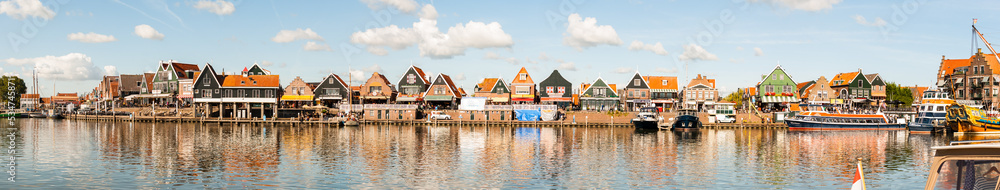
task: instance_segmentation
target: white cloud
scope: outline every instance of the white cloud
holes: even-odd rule
[[[592,17],[582,18],[579,14],[573,13],[568,18],[568,26],[564,35],[563,44],[576,48],[578,50],[603,44],[619,46],[623,43],[614,29],[609,25],[596,25],[597,19]]]
[[[202,10],[206,10],[215,14],[220,15],[230,15],[235,11],[235,7],[233,3],[221,0],[217,0],[213,2],[209,0],[200,0],[192,7]]]
[[[274,65],[274,62],[269,61],[265,60],[263,61],[261,61],[261,65],[264,66],[270,66]]]
[[[378,47],[370,46],[367,49],[367,51],[375,55],[378,55],[383,56],[388,54],[388,52],[386,49]]]
[[[375,10],[380,9],[385,6],[391,6],[399,10],[407,13],[411,13],[417,9],[418,3],[413,0],[360,0],[367,4],[370,9]]]
[[[692,43],[688,45],[683,45],[684,51],[678,58],[682,61],[686,61],[711,60],[716,60],[719,58],[715,55],[710,53],[702,47]]]
[[[503,60],[511,64],[517,65],[521,62],[517,59],[513,57],[504,57],[497,54],[493,52],[488,52],[484,55],[484,59],[497,60]]]
[[[629,50],[634,51],[640,51],[644,50],[646,51],[650,51],[658,55],[668,55],[668,52],[665,50],[660,42],[658,42],[654,44],[644,44],[644,43],[637,40],[632,42],[628,48]]]
[[[103,74],[107,76],[114,76],[119,75],[116,67],[111,65],[106,65],[108,66],[104,66],[104,72]]]
[[[631,73],[635,72],[634,68],[622,67],[620,67],[614,70],[615,73],[623,74],[627,73]]]
[[[87,43],[100,43],[117,41],[117,40],[114,36],[110,35],[104,35],[91,32],[86,34],[85,34],[81,32],[77,32],[79,33],[74,33],[70,34],[67,36],[68,40],[73,40],[82,42]]]
[[[350,38],[352,43],[368,45],[368,51],[376,54],[384,51],[370,47],[387,47],[399,50],[410,46],[417,45],[421,56],[437,59],[450,58],[459,55],[464,55],[465,50],[469,48],[483,49],[488,48],[510,48],[513,44],[512,37],[503,31],[501,24],[494,22],[488,23],[470,21],[464,24],[458,24],[448,29],[447,33],[442,33],[437,26],[437,20],[422,18],[417,22],[413,23],[411,28],[403,28],[393,25],[381,28],[375,28],[353,33]],[[432,10],[433,6],[425,5],[424,10]],[[432,17],[428,15],[421,15],[425,17]]]
[[[744,61],[741,57],[741,59],[730,58],[730,60],[728,60],[732,63],[735,63],[740,64],[738,63],[743,63]]]
[[[152,27],[148,25],[144,24],[140,25],[137,25],[135,28],[134,34],[146,39],[161,40],[164,38],[164,35],[160,33]]]
[[[304,29],[299,28],[295,30],[282,30],[278,32],[276,36],[271,39],[273,41],[277,43],[284,43],[291,42],[297,40],[309,40],[324,41],[324,39],[316,33],[309,28]]]
[[[28,17],[40,17],[46,19],[46,20],[51,19],[57,14],[45,6],[38,0],[9,0],[0,2],[0,14],[6,14],[10,17],[16,19],[24,19]]]
[[[70,53],[63,56],[49,56],[19,59],[9,58],[2,61],[7,64],[15,66],[31,66],[36,68],[39,78],[57,80],[66,80],[70,81],[81,80],[99,79],[107,71],[100,69],[94,65],[90,57],[81,53]]]
[[[757,56],[762,56],[763,54],[762,49],[758,47],[754,47],[753,49],[754,51],[754,55]]]
[[[855,15],[854,18],[857,23],[866,26],[883,26],[887,24],[887,22],[882,19],[883,18],[877,17],[871,22],[868,22],[866,18],[860,15]]]
[[[308,41],[303,47],[304,50],[307,51],[332,51],[332,50],[329,45],[325,44],[320,44],[313,41]]]
[[[814,11],[819,11],[831,9],[833,5],[840,3],[843,0],[750,0],[750,2],[758,2],[767,3],[795,10]]]
[[[431,5],[427,4],[429,5],[424,5],[419,14],[418,15],[421,19],[436,20],[438,16],[439,16],[437,10],[436,12],[436,8]]]
[[[556,61],[560,63],[557,69],[561,70],[576,71],[577,71],[577,68],[574,62],[565,62],[561,60]]]
[[[451,77],[453,78],[453,79],[458,81],[462,81],[466,80],[466,77],[464,73],[460,73]]]
[[[669,73],[677,73],[678,71],[678,69],[676,68],[660,68],[662,67],[654,69],[656,72]]]

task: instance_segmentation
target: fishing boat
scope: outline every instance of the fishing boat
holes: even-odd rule
[[[917,105],[917,114],[915,119],[906,126],[911,133],[930,133],[945,132],[946,128],[945,126],[947,113],[945,109],[956,102],[950,98],[946,92],[942,92],[935,90],[928,90],[923,92],[923,96],[920,104]]]
[[[55,110],[47,110],[44,114],[46,115],[44,116],[50,119],[61,119],[63,118],[62,114],[58,112]]]
[[[953,141],[947,146],[938,146],[932,147],[935,153],[930,166],[930,172],[925,183],[925,189],[929,190],[934,189],[996,189],[1000,183],[1000,170],[997,169],[1000,165],[1000,140],[996,139],[992,140]]]
[[[19,117],[20,115],[20,113],[12,112],[4,112],[0,113],[0,118],[4,118]]]
[[[947,109],[946,125],[951,131],[957,134],[969,133],[970,134],[995,133],[1000,133],[1000,118],[987,115],[985,111],[975,107],[961,104],[953,103]]]
[[[674,118],[674,122],[671,127],[672,130],[685,131],[691,131],[698,130],[702,125],[701,121],[700,121],[698,116],[696,110],[680,110],[680,114]]]
[[[906,124],[902,122],[895,122],[891,120],[882,113],[870,114],[839,114],[829,113],[825,111],[807,111],[800,112],[793,117],[784,119],[785,124],[789,126],[789,130],[904,130]]]
[[[660,120],[659,115],[655,107],[647,107],[645,108],[640,108],[640,111],[631,121],[635,128],[646,129],[658,129],[658,124]]]
[[[46,117],[43,113],[39,112],[32,112],[28,113],[28,115],[30,118],[44,118]]]

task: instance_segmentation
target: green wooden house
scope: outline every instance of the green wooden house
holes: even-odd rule
[[[860,68],[857,72],[839,73],[831,80],[829,85],[835,92],[836,97],[843,99],[855,99],[859,100],[868,99],[871,95],[872,84],[862,73]]]
[[[769,74],[763,75],[761,80],[757,86],[757,92],[758,102],[767,104],[795,103],[800,102],[797,85],[789,74],[778,64]]]
[[[593,84],[583,84],[580,89],[584,89],[579,97],[581,109],[588,110],[604,111],[611,110],[616,110],[620,108],[620,97],[616,89],[614,84],[608,84],[602,78],[598,77]]]

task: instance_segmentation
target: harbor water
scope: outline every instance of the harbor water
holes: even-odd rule
[[[8,156],[15,156],[15,181],[0,182],[1,189],[51,188],[64,189],[118,188],[122,189],[151,188],[338,188],[369,188],[386,189],[409,188],[525,188],[534,189],[567,188],[574,189],[641,188],[719,189],[724,188],[833,189],[850,187],[857,160],[861,158],[868,187],[874,189],[923,189],[933,153],[932,146],[946,145],[952,140],[972,140],[991,137],[956,137],[910,134],[906,131],[790,131],[780,128],[752,128],[703,129],[697,132],[637,131],[631,128],[468,127],[404,126],[372,126],[350,127],[322,126],[251,126],[186,123],[120,123],[38,119],[16,119],[16,130],[5,131],[4,146],[14,139],[13,154],[6,155],[10,147],[3,147],[3,163],[8,163]]]

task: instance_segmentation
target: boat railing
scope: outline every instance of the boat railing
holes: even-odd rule
[[[975,140],[957,141],[953,141],[948,145],[956,145],[965,144],[984,143],[988,143],[995,142],[1000,143],[1000,139],[991,139],[987,140]]]

